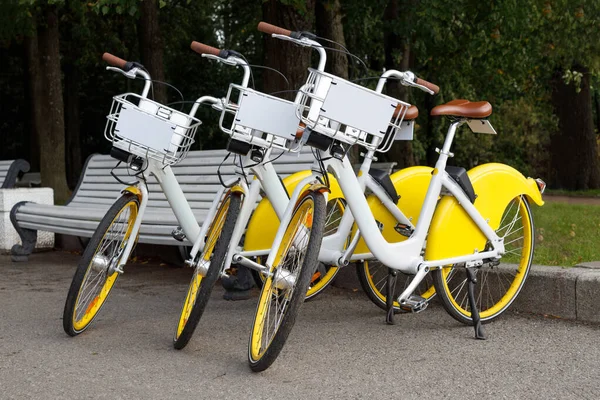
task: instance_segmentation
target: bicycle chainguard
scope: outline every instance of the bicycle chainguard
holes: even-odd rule
[[[470,307],[473,324],[475,332],[475,338],[479,340],[486,340],[487,338],[484,331],[482,326],[478,309],[476,304],[474,292],[475,292],[475,285],[477,281],[475,273],[472,268],[465,268],[467,276],[468,286],[468,299]]]
[[[394,298],[395,288],[397,280],[397,271],[391,268],[388,268],[387,284],[386,307],[386,323],[389,325],[395,325],[394,318]]]

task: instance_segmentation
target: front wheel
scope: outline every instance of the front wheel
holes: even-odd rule
[[[306,295],[306,300],[310,300],[315,298],[327,288],[331,284],[338,273],[340,268],[334,265],[329,265],[319,262],[311,278]],[[345,199],[336,198],[327,201],[325,224],[323,237],[336,233],[340,222],[346,207]],[[258,288],[262,288],[265,278],[259,271],[252,270],[252,274],[255,282]],[[257,262],[261,264],[266,261],[266,257],[258,257]]]
[[[496,231],[497,235],[504,238],[505,254],[501,259],[502,263],[497,266],[493,263],[486,263],[475,269],[477,280],[475,298],[482,322],[489,322],[497,318],[509,307],[519,294],[527,278],[533,258],[534,248],[534,224],[530,208],[525,196],[516,196],[505,208],[499,227]],[[468,285],[465,271],[461,268],[445,267],[432,271],[436,291],[439,295],[443,305],[447,312],[458,321],[468,325],[472,325],[472,321],[467,289]]]
[[[121,196],[110,208],[102,219],[87,246],[78,265],[67,296],[63,314],[63,327],[66,333],[71,336],[75,336],[87,329],[97,315],[107,298],[119,275],[116,269],[120,265],[125,264],[126,260],[121,260],[124,250],[132,232],[134,224],[138,216],[139,200],[135,195],[128,193]]]
[[[273,363],[282,349],[291,330],[303,301],[317,262],[324,229],[326,206],[323,195],[317,192],[309,191],[298,202],[287,227],[268,276],[264,283],[260,296],[250,337],[248,358],[251,369],[256,372],[265,370]]]
[[[188,343],[203,314],[215,284],[219,277],[225,260],[242,203],[242,194],[237,192],[230,192],[223,200],[208,230],[206,241],[203,251],[197,259],[197,265],[193,274],[181,312],[174,338],[174,348],[183,349]]]

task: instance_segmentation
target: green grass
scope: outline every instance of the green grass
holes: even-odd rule
[[[600,261],[600,205],[578,205],[547,202],[543,207],[539,207],[534,204],[531,205],[534,217],[536,236],[536,244],[534,260],[534,264],[545,265],[570,266],[587,261]]]
[[[600,189],[599,189],[572,191],[557,189],[546,189],[545,194],[552,195],[560,196],[583,197],[600,197]]]

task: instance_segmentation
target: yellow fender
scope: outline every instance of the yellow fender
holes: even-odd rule
[[[130,187],[127,187],[121,191],[121,194],[129,193],[133,194],[137,196],[139,201],[141,202],[142,200],[142,194],[141,190],[137,187],[133,186],[128,186]]]
[[[431,178],[432,168],[423,166],[417,166],[403,169],[394,173],[390,177],[394,186],[400,197],[397,205],[407,218],[411,221],[413,225],[416,225]],[[392,215],[375,195],[370,195],[367,199],[368,204],[375,219],[383,224],[383,235],[388,242],[399,242],[407,239],[406,237],[396,232],[394,228],[397,223],[396,219]],[[356,255],[370,252],[363,238],[361,238],[355,250]],[[352,237],[358,228],[355,224],[352,231]]]
[[[477,196],[474,205],[493,230],[497,230],[506,207],[511,200],[520,195],[525,195],[529,201],[541,206],[544,204],[541,194],[535,181],[531,178],[526,178],[519,172],[513,168],[503,164],[491,163],[478,166],[467,172]],[[428,237],[425,255],[425,260],[435,260],[469,254],[479,251],[483,251],[487,240],[480,230],[458,203],[454,197],[444,196],[439,202],[434,214]]]
[[[269,200],[265,197],[260,201],[249,222],[244,241],[244,250],[247,251],[270,249],[279,226],[279,220]],[[293,174],[283,179],[283,183],[290,196],[300,181],[312,174],[310,170],[305,170]],[[329,199],[343,198],[342,192],[336,179],[331,175],[329,175],[331,193],[329,195]]]

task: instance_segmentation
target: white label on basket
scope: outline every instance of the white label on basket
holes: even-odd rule
[[[128,105],[124,105],[121,109],[115,130],[115,134],[119,137],[127,139],[161,152],[168,152],[172,146],[171,141],[173,136],[175,125],[166,121],[161,120],[157,117],[142,112]]]
[[[235,123],[253,129],[288,139],[294,139],[297,130],[299,125],[299,120],[296,114],[296,106],[294,103],[281,99],[270,97],[251,91],[245,91],[241,97],[238,111],[235,118]]]
[[[394,140],[413,140],[414,124],[414,120],[410,120],[408,121],[402,121],[400,128],[396,128],[396,130]]]
[[[385,134],[392,119],[397,103],[383,95],[378,94],[373,91],[342,80],[335,80],[332,83],[321,109],[321,115],[333,120],[380,137]]]

